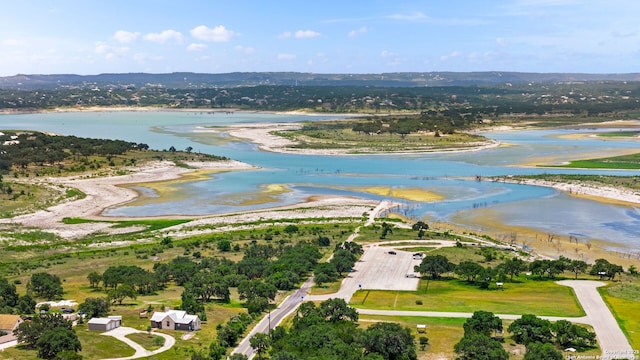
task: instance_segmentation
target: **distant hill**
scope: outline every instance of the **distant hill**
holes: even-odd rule
[[[162,74],[138,73],[124,73],[89,75],[59,74],[41,75],[36,74],[30,75],[19,74],[14,76],[0,77],[0,88],[26,90],[72,88],[140,87],[191,88],[230,87],[266,85],[331,86],[417,87],[432,86],[489,85],[504,84],[575,82],[614,81],[640,81],[640,73],[616,74],[545,73],[495,72],[407,72],[372,74],[328,74],[285,72],[242,72],[215,74],[181,72]]]

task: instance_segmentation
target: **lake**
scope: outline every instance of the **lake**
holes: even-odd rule
[[[542,159],[571,159],[593,154],[604,156],[616,150],[638,148],[638,141],[608,141],[596,137],[570,138],[561,135],[580,133],[588,130],[540,130],[489,132],[482,134],[510,146],[471,152],[433,154],[327,156],[283,154],[259,151],[256,145],[222,136],[214,137],[198,130],[208,126],[221,126],[230,124],[317,121],[337,118],[337,116],[307,116],[236,112],[232,114],[203,112],[142,111],[138,112],[83,112],[0,115],[0,129],[27,129],[87,137],[119,139],[147,144],[154,149],[185,149],[190,146],[194,151],[224,156],[258,166],[258,170],[213,174],[206,180],[170,185],[182,196],[170,200],[160,197],[150,188],[139,188],[141,200],[105,211],[106,216],[201,215],[234,212],[284,205],[300,202],[313,195],[336,194],[374,199],[392,199],[365,191],[373,187],[387,187],[393,189],[422,189],[442,195],[444,200],[424,203],[402,199],[394,199],[404,204],[401,212],[410,217],[449,221],[489,209],[505,224],[536,229],[543,232],[606,240],[640,251],[640,213],[636,208],[575,198],[549,188],[474,180],[477,175],[482,176],[552,173],[576,173],[638,175],[638,171],[609,171],[558,169],[518,166]],[[288,191],[278,193],[266,203],[263,195],[266,186],[283,185]]]

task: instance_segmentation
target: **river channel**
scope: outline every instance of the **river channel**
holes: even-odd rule
[[[207,127],[235,124],[311,121],[323,121],[337,116],[312,116],[247,113],[143,111],[139,112],[83,112],[0,115],[0,129],[17,129],[36,130],[87,137],[119,139],[147,144],[154,149],[183,148],[192,147],[193,151],[225,156],[257,166],[258,170],[217,173],[195,181],[170,183],[174,196],[162,197],[153,188],[135,187],[141,194],[140,200],[104,211],[106,216],[202,215],[245,211],[301,202],[313,195],[336,194],[374,199],[392,199],[404,204],[400,211],[410,217],[452,222],[490,210],[507,226],[534,228],[543,233],[604,240],[635,251],[640,250],[640,211],[632,206],[605,203],[573,197],[550,188],[484,181],[476,181],[476,176],[512,175],[546,173],[575,173],[637,175],[639,171],[592,171],[522,166],[544,159],[552,163],[564,159],[605,156],[620,150],[638,148],[639,141],[609,141],[594,137],[572,137],[563,135],[598,131],[594,129],[533,130],[483,133],[488,137],[499,141],[507,146],[472,152],[428,154],[328,156],[284,154],[260,151],[255,144],[232,138],[223,133],[215,137],[201,130]],[[423,202],[377,195],[362,190],[373,187],[396,189],[422,189],[442,195],[443,200]],[[265,201],[264,192],[271,186],[287,190],[277,192]],[[464,222],[466,227],[474,227],[473,223]]]

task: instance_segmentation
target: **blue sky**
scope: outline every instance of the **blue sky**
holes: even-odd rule
[[[145,72],[159,73],[179,71],[216,73],[258,71],[287,71],[325,73],[356,73],[452,71],[492,71],[613,73],[640,72],[640,1],[634,0],[448,0],[341,0],[310,1],[306,0],[188,0],[127,0],[94,1],[82,0],[13,0],[4,2],[0,17],[0,77],[21,74]]]

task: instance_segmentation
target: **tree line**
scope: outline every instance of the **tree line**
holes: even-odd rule
[[[37,132],[13,132],[3,131],[4,135],[0,135],[0,144],[8,143],[0,147],[0,172],[6,172],[11,170],[13,166],[24,168],[30,165],[44,166],[58,164],[70,158],[87,158],[95,155],[109,158],[116,155],[120,155],[132,150],[149,150],[148,144],[130,142],[119,140],[85,138],[73,136],[58,136]]]
[[[552,279],[565,271],[569,271],[575,274],[575,278],[589,270],[588,274],[612,280],[619,274],[624,272],[622,266],[610,263],[607,259],[597,259],[592,266],[581,260],[570,259],[562,256],[556,260],[535,260],[529,263],[517,257],[509,259],[494,267],[484,267],[480,264],[469,260],[464,260],[457,264],[452,263],[445,255],[429,255],[424,257],[420,264],[415,266],[415,271],[428,276],[431,279],[439,279],[443,274],[452,272],[469,283],[477,285],[481,288],[489,288],[491,281],[503,282],[508,280],[513,281],[513,276],[518,276],[523,272],[527,271],[541,279],[546,278]]]

